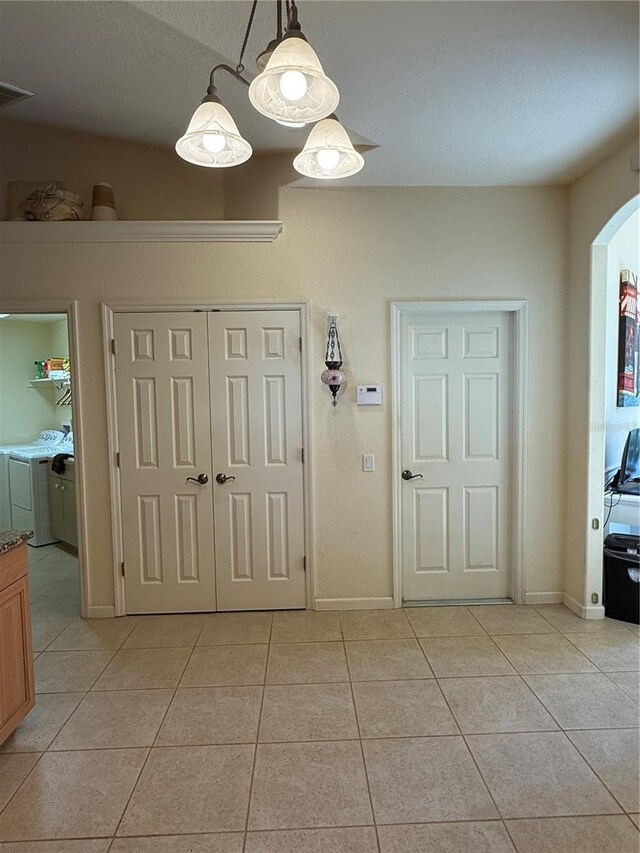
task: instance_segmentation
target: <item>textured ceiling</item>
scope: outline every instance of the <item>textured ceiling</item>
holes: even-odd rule
[[[357,140],[378,146],[366,154],[366,169],[347,183],[367,185],[485,185],[563,183],[578,176],[634,132],[638,107],[638,5],[632,2],[483,2],[390,2],[299,0],[300,17],[304,31],[342,93],[338,115]],[[215,2],[115,2],[111,1],[0,2],[0,79],[33,90],[37,97],[3,110],[1,115],[172,146],[205,91],[209,69],[219,61],[235,65],[251,3],[246,0]],[[230,78],[220,79],[219,90],[242,132],[257,151],[300,149],[307,132],[286,130],[257,114],[250,105],[245,88]],[[274,34],[274,2],[260,0],[245,63],[251,74],[255,57]]]

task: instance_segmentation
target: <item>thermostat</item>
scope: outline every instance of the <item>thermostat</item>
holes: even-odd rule
[[[382,405],[382,386],[378,385],[357,385],[357,405]]]

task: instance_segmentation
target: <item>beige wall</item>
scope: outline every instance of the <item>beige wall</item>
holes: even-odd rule
[[[0,446],[32,442],[41,430],[49,428],[60,428],[62,420],[68,419],[70,409],[55,407],[56,390],[48,386],[31,387],[29,380],[36,378],[35,361],[58,355],[52,338],[53,324],[12,320],[12,318],[0,319]]]
[[[55,357],[69,357],[69,348],[68,321],[64,319],[55,322],[51,326],[51,354]]]
[[[607,247],[607,288],[605,313],[606,331],[605,380],[605,469],[619,466],[628,431],[640,425],[640,408],[617,407],[617,396],[619,323],[620,273],[622,269],[629,269],[640,275],[640,214],[637,210],[621,228]]]
[[[113,186],[119,219],[214,219],[223,217],[224,175],[214,170],[203,169],[182,161],[172,149],[110,138],[102,136],[4,119],[0,123],[0,220],[8,218],[6,207],[7,183],[14,180],[38,181],[45,180],[61,181],[84,198],[83,218],[91,220],[91,200],[93,183],[104,180]]]
[[[600,350],[596,354],[591,346],[590,305],[592,243],[616,212],[638,192],[638,173],[630,170],[630,158],[638,149],[638,141],[633,139],[573,184],[569,191],[569,263],[568,292],[570,309],[567,316],[568,344],[567,373],[570,377],[566,401],[567,423],[571,438],[568,442],[568,470],[570,475],[564,483],[564,494],[567,510],[564,556],[565,566],[565,591],[577,602],[586,603],[593,593],[601,595],[601,567],[602,531],[591,529],[590,519],[602,517],[602,495],[596,488],[592,496],[588,494],[587,471],[602,469],[604,435],[602,422],[589,423],[589,388],[591,364],[598,364],[593,380],[602,382],[605,361],[604,336],[597,335],[597,324],[603,325],[604,305],[593,307],[594,339],[598,338]]]
[[[294,169],[292,163],[292,154],[256,154],[239,170],[230,170],[225,176],[224,219],[279,219],[280,194],[282,188],[300,181],[301,177]]]
[[[565,400],[568,388],[566,318],[567,191],[562,188],[382,188],[326,191],[291,189],[282,191],[280,210],[285,232],[273,245],[219,244],[2,245],[2,273],[8,296],[31,298],[46,296],[79,299],[80,341],[83,376],[84,456],[91,464],[87,501],[91,605],[110,605],[113,601],[100,302],[129,300],[141,303],[310,299],[314,368],[311,388],[317,588],[319,598],[384,597],[392,594],[391,557],[391,429],[389,397],[389,302],[398,299],[526,298],[530,305],[530,376],[529,468],[525,557],[528,591],[547,592],[563,589],[561,553],[565,528],[563,495],[557,484],[565,479]],[[328,392],[321,384],[327,311],[338,312],[349,383],[336,410],[331,407]],[[354,400],[356,383],[380,381],[387,397],[381,409],[357,409]],[[361,472],[361,455],[365,450],[377,454],[375,474]]]

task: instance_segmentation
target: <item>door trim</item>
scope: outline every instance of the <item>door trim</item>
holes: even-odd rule
[[[121,571],[124,549],[123,541],[120,474],[117,464],[117,400],[115,386],[115,358],[111,349],[111,342],[114,336],[114,314],[119,313],[205,312],[214,311],[273,311],[294,310],[299,312],[302,343],[301,385],[302,399],[302,427],[304,454],[303,469],[304,529],[306,562],[306,609],[314,609],[316,598],[313,513],[312,448],[310,422],[310,369],[309,347],[311,338],[309,301],[285,302],[246,301],[240,302],[217,301],[213,303],[137,303],[121,302],[101,304],[102,322],[102,340],[104,360],[107,416],[108,463],[111,513],[112,556],[115,616],[126,616],[126,605],[124,581]]]
[[[78,300],[41,299],[2,299],[0,303],[0,310],[9,314],[63,313],[67,315],[69,344],[69,354],[73,386],[72,405],[72,421],[73,425],[76,487],[76,510],[78,526],[78,548],[80,599],[80,614],[83,619],[90,617],[90,587],[88,571],[88,556],[86,510],[87,481],[85,477],[82,408],[82,376],[79,339]]]
[[[426,300],[402,302],[396,301],[390,304],[391,334],[392,463],[392,530],[393,594],[394,608],[402,607],[402,564],[401,505],[402,495],[399,473],[402,469],[400,396],[401,374],[401,321],[404,316],[431,314],[478,312],[505,312],[513,315],[513,347],[515,363],[512,385],[514,406],[513,455],[513,492],[510,547],[509,596],[517,604],[525,603],[526,575],[524,548],[526,529],[526,488],[528,376],[528,302],[524,300]]]

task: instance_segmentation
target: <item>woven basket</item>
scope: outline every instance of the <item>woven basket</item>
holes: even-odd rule
[[[24,212],[26,220],[39,221],[65,221],[82,219],[82,201],[80,196],[68,190],[63,186],[52,183],[45,188],[31,193],[24,202]]]

